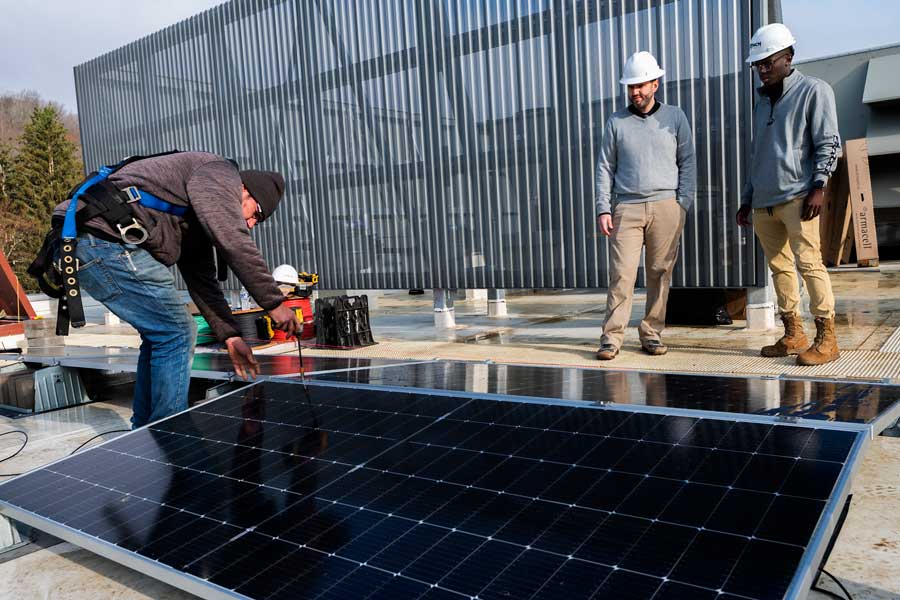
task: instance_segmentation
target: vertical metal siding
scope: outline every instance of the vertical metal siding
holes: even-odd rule
[[[286,199],[277,215],[253,234],[272,267],[285,261],[320,273],[323,288],[448,288],[605,287],[609,260],[606,241],[597,234],[593,205],[594,167],[606,119],[628,102],[618,81],[624,60],[637,49],[653,51],[666,71],[658,98],[683,108],[694,130],[698,154],[698,198],[688,220],[673,281],[679,286],[759,286],[765,273],[752,235],[740,233],[733,222],[748,155],[753,79],[742,58],[751,33],[779,3],[764,0],[234,0],[76,67],[75,75],[85,163],[90,170],[128,155],[177,149],[213,151],[237,160],[243,167],[283,171],[288,182]]]

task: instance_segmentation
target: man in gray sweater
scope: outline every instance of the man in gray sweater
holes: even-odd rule
[[[142,340],[134,395],[132,425],[138,427],[186,409],[196,327],[177,290],[169,267],[176,264],[185,281],[192,298],[219,340],[225,344],[237,375],[251,377],[258,373],[258,364],[242,336],[217,281],[214,251],[224,260],[261,307],[267,310],[278,328],[295,334],[300,327],[294,312],[283,304],[284,297],[268,270],[266,262],[250,236],[250,229],[273,214],[283,194],[284,181],[280,174],[266,171],[239,171],[231,162],[213,154],[198,152],[178,152],[134,161],[113,172],[107,179],[113,194],[121,190],[142,201],[129,202],[133,215],[149,235],[138,245],[124,241],[121,234],[102,216],[90,217],[80,199],[76,215],[87,215],[79,220],[74,254],[79,265],[77,276],[79,287],[137,329]],[[186,208],[175,214],[143,204],[148,196],[157,204]],[[54,221],[58,224],[70,201],[58,205]]]
[[[661,340],[670,283],[686,215],[694,201],[696,186],[695,150],[690,126],[681,108],[660,103],[655,97],[663,71],[649,52],[638,52],[629,58],[624,68],[621,83],[626,84],[631,105],[615,112],[606,123],[596,171],[596,210],[598,226],[602,235],[610,237],[610,271],[606,313],[600,347],[597,353],[598,360],[611,360],[618,355],[631,312],[633,294],[642,247],[646,247],[646,271],[647,294],[645,316],[638,329],[642,350],[649,355],[663,355],[668,350]]]
[[[754,228],[771,270],[780,313],[786,333],[776,343],[761,348],[762,357],[797,355],[798,365],[817,365],[837,360],[839,352],[834,330],[834,297],[829,276],[821,256],[818,218],[824,199],[824,188],[842,153],[833,91],[825,81],[804,75],[792,67],[794,37],[785,25],[775,23],[760,28],[753,36],[747,61],[758,73],[761,83],[754,111],[754,129],[749,174],[736,220],[739,225],[749,227],[751,211]],[[811,346],[803,332],[797,270],[803,276],[810,298],[810,310],[815,319],[816,336]]]

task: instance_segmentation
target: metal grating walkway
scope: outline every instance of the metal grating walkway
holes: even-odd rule
[[[890,337],[885,341],[880,350],[881,352],[892,353],[900,353],[900,326],[894,330],[894,331]]]

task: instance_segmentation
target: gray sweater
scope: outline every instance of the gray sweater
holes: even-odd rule
[[[595,178],[597,215],[610,212],[613,196],[617,203],[640,203],[675,198],[686,211],[690,209],[694,201],[696,189],[696,171],[695,152],[691,128],[683,111],[677,107],[660,103],[660,108],[652,114],[643,118],[631,113],[627,108],[615,112],[606,123]]]
[[[250,233],[242,214],[241,203],[242,182],[237,168],[214,153],[186,152],[137,161],[124,167],[110,176],[109,181],[121,189],[133,185],[171,203],[191,206],[186,216],[179,217],[133,204],[137,219],[149,230],[149,238],[140,246],[166,266],[176,264],[186,283],[191,297],[217,337],[222,340],[239,335],[237,324],[218,284],[213,249],[220,253],[241,282],[262,308],[269,310],[278,307],[284,299]],[[85,227],[118,241],[118,234],[99,216],[85,223]],[[68,200],[56,207],[56,214],[62,215],[68,205]]]
[[[755,208],[764,208],[778,205],[804,195],[815,185],[823,186],[836,167],[837,161],[842,153],[833,91],[827,83],[816,78],[806,76],[795,69],[783,82],[782,96],[773,104],[762,88],[758,90],[760,96],[754,108],[754,131],[748,178],[742,193],[742,204],[750,204]]]

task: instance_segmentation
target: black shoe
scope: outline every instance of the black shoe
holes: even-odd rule
[[[619,349],[615,346],[611,344],[603,344],[598,350],[595,357],[599,360],[611,360],[615,358],[619,353]]]
[[[642,351],[649,355],[656,356],[663,355],[667,353],[667,348],[661,341],[657,340],[649,340],[645,341],[642,341]]]
[[[717,325],[732,325],[733,321],[728,312],[726,308],[723,306],[716,309],[714,317]]]

